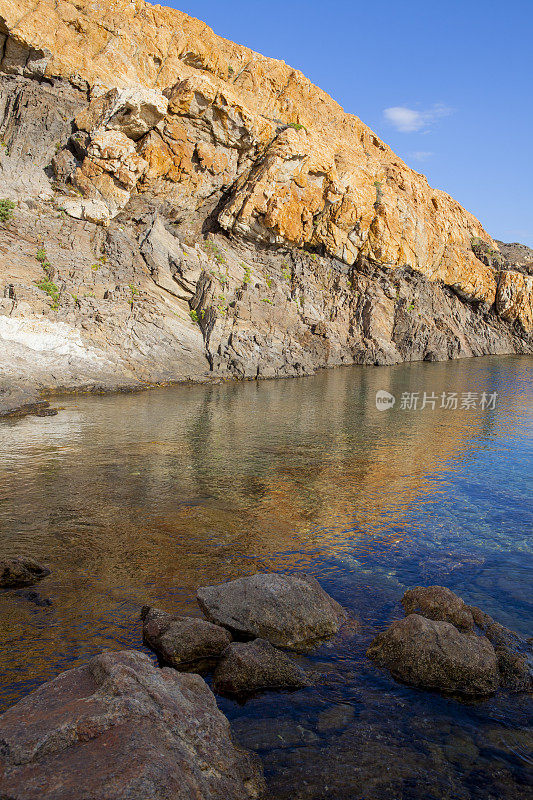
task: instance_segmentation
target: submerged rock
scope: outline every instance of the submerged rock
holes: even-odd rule
[[[431,586],[427,587],[416,587],[405,592],[401,602],[406,614],[419,614],[429,619],[449,622],[459,629],[472,630],[474,625],[472,613],[464,601],[447,588],[440,586]]]
[[[299,689],[311,685],[311,681],[305,672],[290,657],[273,647],[268,641],[256,638],[253,642],[241,643],[234,642],[228,647],[214,672],[214,687],[219,693],[241,695],[267,689]]]
[[[368,657],[381,666],[387,667],[395,677],[411,685],[465,695],[491,695],[497,690],[500,678],[495,650],[486,637],[461,632],[451,623],[427,619],[417,614],[411,614],[405,619],[395,622],[373,640],[367,652]]]
[[[141,614],[143,621],[143,641],[151,649],[166,663],[182,671],[201,669],[208,662],[220,657],[231,641],[231,634],[224,628],[201,619],[175,615],[154,608],[144,607]]]
[[[474,606],[470,607],[475,623],[494,646],[498,660],[501,686],[514,691],[533,691],[533,649],[530,642],[521,637],[515,632],[498,623],[489,614]]]
[[[21,800],[87,800],[94,797],[100,800],[191,800],[252,800],[263,796],[264,784],[261,767],[256,758],[233,743],[228,722],[218,709],[213,695],[201,677],[154,666],[147,655],[136,651],[104,652],[86,666],[68,671],[38,689],[0,717],[0,740],[2,747],[0,766],[0,796]]]
[[[15,596],[16,596],[33,604],[40,607],[48,607],[52,606],[52,601],[47,597],[41,596],[39,592],[29,589],[20,589],[14,592]]]
[[[347,703],[339,703],[326,709],[319,713],[317,721],[317,730],[322,733],[344,728],[352,722],[355,716],[355,710],[353,706]]]
[[[33,585],[41,580],[50,574],[50,570],[33,560],[28,558],[15,557],[10,559],[0,559],[0,588],[14,588]]]
[[[248,718],[238,719],[232,725],[232,729],[239,742],[247,748],[258,751],[290,749],[313,745],[319,741],[318,736],[305,725],[289,717],[268,717],[260,719]]]
[[[307,575],[256,574],[252,576],[238,579],[222,585],[203,587],[197,590],[197,598],[200,606],[210,621],[225,627],[237,636],[251,638],[262,638],[274,645],[295,649],[305,647],[315,640],[325,637],[337,632],[346,617],[346,613],[339,604],[324,591],[316,579]]]

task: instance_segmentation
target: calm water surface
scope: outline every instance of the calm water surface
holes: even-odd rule
[[[0,593],[0,711],[64,669],[79,664],[104,648],[142,647],[138,610],[145,603],[196,616],[195,587],[261,571],[311,572],[362,623],[359,635],[343,634],[304,659],[310,669],[324,670],[330,677],[314,688],[291,694],[265,694],[241,706],[220,698],[220,707],[230,717],[236,738],[260,753],[275,797],[308,800],[415,800],[431,798],[531,798],[533,774],[532,700],[504,694],[483,702],[465,703],[402,686],[367,661],[363,653],[373,635],[402,613],[398,602],[408,586],[440,583],[521,633],[533,635],[533,518],[531,482],[533,458],[533,360],[520,357],[499,357],[448,363],[338,369],[307,379],[164,389],[135,395],[68,399],[58,417],[25,419],[0,425],[0,525],[2,554],[27,554],[50,565],[54,573],[37,587],[37,597],[14,591]],[[476,408],[452,410],[440,409],[441,392],[476,393]],[[403,392],[438,395],[435,409],[401,410]],[[381,412],[375,407],[375,392],[383,388],[398,397],[394,409]],[[499,394],[494,409],[479,408],[482,392]]]

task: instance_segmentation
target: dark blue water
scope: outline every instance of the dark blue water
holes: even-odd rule
[[[219,699],[239,741],[260,753],[275,798],[389,800],[416,798],[531,798],[533,743],[531,698],[502,693],[489,700],[467,703],[402,686],[367,661],[364,650],[375,633],[401,614],[399,599],[409,586],[443,584],[521,634],[532,635],[533,585],[533,361],[517,356],[444,363],[338,369],[307,379],[166,389],[128,396],[67,399],[58,417],[23,419],[0,426],[0,527],[3,553],[28,554],[50,565],[54,573],[37,588],[44,607],[13,591],[0,595],[0,708],[6,708],[46,679],[106,648],[142,647],[138,614],[144,603],[196,615],[195,587],[259,571],[309,571],[362,623],[357,634],[346,632],[303,659],[309,668],[328,675],[313,688],[293,694],[265,694],[242,705]],[[380,412],[374,400],[379,389],[396,396],[394,408]],[[402,396],[418,393],[418,409],[402,410]],[[458,395],[458,409],[440,407],[451,392]],[[436,397],[435,407],[420,408],[424,393]],[[482,394],[497,395],[491,407],[482,408]],[[460,408],[466,394],[475,395],[474,407]]]

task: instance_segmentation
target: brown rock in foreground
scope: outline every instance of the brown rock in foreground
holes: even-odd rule
[[[417,614],[411,614],[405,619],[395,622],[373,640],[366,655],[380,666],[387,667],[395,677],[411,685],[462,695],[479,696],[494,694],[499,685],[498,661],[493,647],[487,638],[459,632],[456,627],[447,622],[429,620]]]
[[[252,800],[263,796],[264,784],[261,768],[256,758],[232,743],[228,721],[218,710],[213,694],[200,676],[155,668],[147,655],[133,651],[103,653],[90,661],[88,665],[63,673],[22,700],[0,717],[0,796],[12,800],[168,800]]]
[[[233,642],[226,650],[216,668],[213,677],[215,690],[224,694],[242,695],[262,690],[277,689],[297,689],[309,686],[311,682],[304,671],[288,656],[275,648],[264,639],[256,639],[250,642],[244,643]]]
[[[210,621],[223,626],[238,636],[265,639],[273,645],[296,649],[304,648],[314,641],[336,633],[346,617],[346,613],[339,604],[324,591],[316,579],[307,575],[258,574],[242,578],[217,586],[200,587],[197,591],[197,598],[200,606]]]
[[[157,609],[145,607],[142,612],[143,626],[143,641],[149,647],[166,663],[181,671],[193,671],[203,668],[209,662],[220,657],[231,641],[231,635],[225,628],[200,619],[171,614]]]
[[[0,588],[14,588],[28,586],[35,584],[50,574],[50,570],[31,559],[16,557],[9,559],[0,559]]]

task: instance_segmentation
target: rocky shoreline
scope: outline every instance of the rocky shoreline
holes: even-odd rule
[[[158,655],[159,668],[146,655],[137,651],[104,652],[85,666],[65,672],[0,715],[0,792],[11,799],[33,800],[36,791],[43,800],[61,800],[93,797],[97,786],[100,800],[197,796],[198,800],[257,800],[269,797],[260,760],[236,743],[211,691],[201,675],[213,673],[213,692],[243,701],[259,692],[303,689],[329,679],[327,675],[302,669],[292,654],[316,648],[317,642],[340,632],[349,619],[343,608],[310,576],[260,573],[225,584],[197,589],[197,600],[207,619],[184,617],[145,606],[141,614],[144,643]],[[422,689],[442,692],[455,702],[486,698],[498,691],[533,692],[533,651],[531,639],[525,640],[443,586],[408,589],[401,601],[407,616],[378,633],[368,648],[367,657],[399,680]],[[14,559],[0,563],[0,586],[7,590],[36,583],[50,572],[29,559]],[[325,731],[338,725],[323,714],[319,723]],[[358,636],[357,625],[349,624],[349,636]]]

